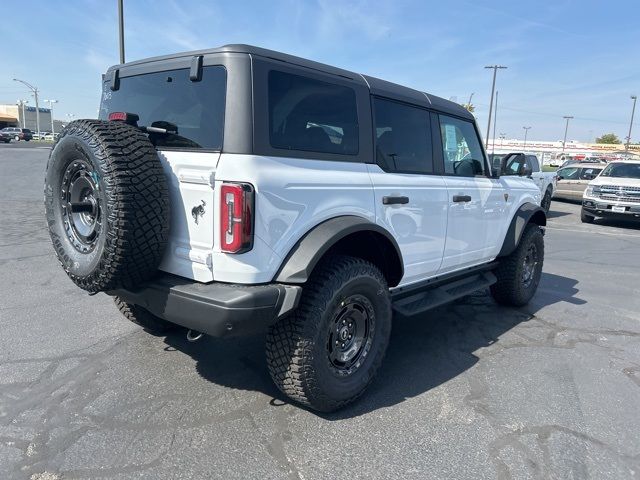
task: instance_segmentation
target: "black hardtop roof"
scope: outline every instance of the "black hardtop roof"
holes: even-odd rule
[[[451,101],[407,87],[383,80],[292,55],[246,44],[229,44],[216,48],[198,50],[148,58],[110,67],[108,73],[115,69],[125,68],[131,66],[164,61],[184,57],[225,53],[237,53],[250,54],[316,70],[350,79],[368,87],[372,94],[387,97],[420,105],[473,120],[473,115],[460,105]]]

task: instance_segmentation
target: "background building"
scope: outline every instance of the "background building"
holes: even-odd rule
[[[24,105],[24,114],[23,113],[23,107],[16,104],[0,104],[0,128],[11,126],[26,128],[35,132],[37,131],[36,116],[36,110],[35,106]],[[39,107],[40,116],[40,132],[51,132],[51,110],[47,108]],[[56,132],[59,132],[67,122],[58,120],[54,120],[54,127]]]

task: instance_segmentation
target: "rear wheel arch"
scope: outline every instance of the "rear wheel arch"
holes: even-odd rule
[[[274,279],[276,282],[297,284],[306,283],[317,264],[328,255],[348,255],[366,260],[377,266],[382,272],[390,287],[396,286],[402,278],[404,270],[401,252],[397,243],[392,234],[380,226],[364,218],[356,216],[340,216],[328,220],[316,226],[300,239],[286,257]]]
[[[547,221],[547,217],[543,208],[532,203],[525,203],[519,207],[512,219],[504,239],[502,247],[497,257],[503,257],[512,253],[517,247],[527,225],[531,224],[535,224],[541,227],[546,226]]]

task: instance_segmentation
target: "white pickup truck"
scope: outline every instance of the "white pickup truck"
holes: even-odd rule
[[[533,180],[540,190],[541,194],[541,207],[547,212],[549,211],[551,200],[554,194],[556,188],[557,176],[555,172],[543,172],[541,163],[538,159],[536,155],[519,152],[515,152],[505,155],[501,160],[502,170],[502,175],[520,175],[524,174]]]

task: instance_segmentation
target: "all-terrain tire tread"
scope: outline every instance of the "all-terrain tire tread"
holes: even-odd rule
[[[107,198],[106,215],[107,228],[101,233],[107,235],[99,265],[87,276],[78,276],[69,271],[69,259],[66,255],[62,241],[53,230],[54,219],[51,187],[45,186],[45,199],[49,228],[56,253],[65,271],[78,286],[90,292],[107,291],[123,287],[132,287],[148,279],[156,272],[166,246],[169,234],[169,197],[167,181],[157,152],[145,134],[138,129],[121,122],[109,122],[97,120],[78,120],[71,123],[62,131],[51,152],[49,162],[54,154],[56,145],[66,137],[73,135],[90,146],[99,165]]]
[[[529,299],[524,299],[520,287],[520,272],[528,244],[533,241],[538,236],[542,239],[542,232],[539,226],[535,224],[530,224],[526,226],[516,250],[506,257],[501,259],[498,267],[493,271],[497,278],[497,282],[491,286],[490,290],[493,297],[498,303],[513,306],[521,306],[527,303]],[[540,241],[538,247],[539,263],[541,269],[544,257],[544,242]]]
[[[305,286],[299,306],[290,316],[277,322],[268,332],[266,346],[266,354],[269,371],[274,382],[283,393],[299,403],[324,412],[334,411],[351,402],[360,396],[379,368],[385,352],[375,358],[360,392],[349,398],[338,401],[327,396],[318,385],[316,374],[313,368],[314,345],[312,341],[321,327],[320,318],[327,309],[335,292],[348,280],[356,276],[370,276],[375,278],[384,290],[388,291],[386,280],[378,268],[365,260],[351,256],[336,255],[330,257],[318,266]],[[389,336],[391,321],[381,323],[381,327],[387,329],[380,334]],[[391,318],[390,301],[387,315]]]
[[[121,314],[130,321],[153,333],[163,333],[176,328],[176,325],[154,315],[149,311],[138,305],[128,303],[116,296],[114,298],[114,302]]]

